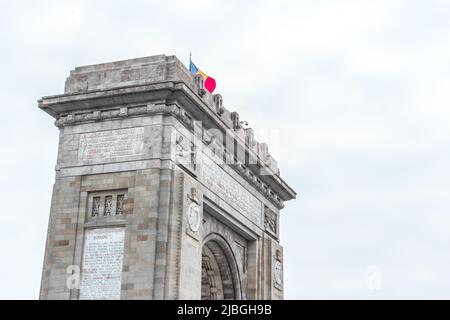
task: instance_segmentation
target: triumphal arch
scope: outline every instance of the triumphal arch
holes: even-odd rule
[[[40,299],[283,299],[283,251],[279,241],[279,215],[285,201],[295,198],[296,194],[281,178],[276,162],[269,152],[267,144],[256,141],[253,130],[233,112],[224,107],[222,96],[205,90],[202,76],[191,73],[175,56],[159,55],[148,57],[74,68],[66,80],[64,94],[43,97],[38,103],[40,108],[52,116],[59,131],[59,144],[40,294]]]

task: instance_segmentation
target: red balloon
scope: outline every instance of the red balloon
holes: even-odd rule
[[[209,77],[205,80],[204,85],[204,87],[211,93],[213,92],[216,87],[216,83],[214,78]]]

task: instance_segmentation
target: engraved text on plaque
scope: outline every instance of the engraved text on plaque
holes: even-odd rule
[[[248,191],[222,168],[212,160],[205,156],[202,159],[202,181],[214,192],[225,201],[232,205],[236,209],[256,224],[261,225],[262,221],[262,205],[260,201]]]
[[[84,246],[82,275],[80,293],[80,299],[120,299],[121,280],[124,244],[124,228],[100,228],[96,229],[86,229]]]
[[[137,127],[135,128],[120,129],[114,130],[93,132],[80,134],[80,138],[78,154],[78,161],[112,161],[131,156],[142,155],[144,144],[144,127]]]

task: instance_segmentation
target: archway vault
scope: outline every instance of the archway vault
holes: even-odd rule
[[[230,246],[224,238],[218,234],[213,233],[204,238],[202,252],[202,299],[205,300],[228,299],[242,299],[242,291],[239,271],[237,266],[235,257]]]

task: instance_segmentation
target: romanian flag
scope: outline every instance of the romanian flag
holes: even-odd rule
[[[191,60],[190,63],[189,69],[191,73],[195,75],[199,74],[203,77],[204,81],[204,86],[210,93],[214,93],[213,92],[216,87],[216,84],[215,79],[209,76],[196,67],[196,66]]]

